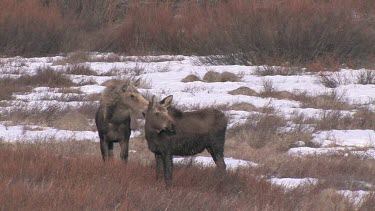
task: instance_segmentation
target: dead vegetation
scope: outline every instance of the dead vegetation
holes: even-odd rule
[[[162,209],[225,210],[235,207],[239,209],[282,210],[313,210],[317,208],[330,210],[335,208],[353,210],[352,201],[340,195],[331,188],[338,184],[328,178],[341,178],[343,182],[350,177],[370,181],[374,181],[370,176],[374,169],[370,161],[362,162],[352,157],[348,158],[330,158],[327,162],[326,158],[300,158],[273,156],[263,152],[263,157],[269,157],[265,162],[265,167],[257,170],[253,169],[227,173],[224,177],[215,177],[215,169],[176,165],[174,185],[171,189],[166,190],[163,183],[155,180],[154,170],[150,166],[130,161],[125,169],[122,162],[115,160],[108,164],[104,164],[98,156],[87,154],[76,154],[71,152],[89,149],[86,142],[59,143],[0,145],[1,157],[0,172],[0,203],[2,209],[19,209],[21,201],[24,209],[58,209],[62,207],[72,209],[125,209],[158,210]],[[289,191],[271,184],[265,179],[261,179],[256,176],[267,172],[291,177],[295,175],[315,177],[322,176],[333,182],[329,182],[316,186],[306,186]],[[373,196],[370,195],[358,209],[365,209],[371,207]],[[354,181],[352,183],[342,183],[341,187],[349,187]]]
[[[60,88],[58,91],[59,93],[68,94],[68,93],[73,94],[83,94],[83,93],[80,89],[69,87],[62,87],[64,88]]]
[[[243,124],[233,127],[229,131],[230,137],[236,136],[234,139],[244,141],[254,148],[261,148],[271,143],[274,143],[281,140],[277,137],[280,132],[280,128],[287,126],[287,121],[282,116],[272,113],[255,113],[257,114],[252,114],[247,117],[247,121]]]
[[[239,103],[235,103],[229,106],[228,109],[230,110],[234,110],[251,111],[256,111],[258,108],[252,104],[250,103],[241,102]]]
[[[356,82],[359,84],[365,85],[368,84],[375,84],[375,72],[374,70],[366,69],[364,70],[363,70],[358,74]]]
[[[39,96],[39,100],[48,101],[55,101],[66,102],[70,102],[79,101],[79,102],[83,101],[87,101],[87,99],[85,95],[83,94],[67,93],[63,93],[61,94],[46,94],[40,97]]]
[[[373,5],[368,1],[357,1],[353,0],[335,1],[290,0],[286,2],[251,2],[243,0],[202,2],[180,1],[158,2],[160,1],[135,1],[124,3],[123,1],[105,2],[83,0],[79,3],[71,0],[55,0],[47,2],[35,0],[28,1],[2,0],[0,7],[0,44],[0,51],[8,55],[35,55],[56,54],[62,52],[78,52],[68,55],[64,63],[80,63],[92,59],[84,52],[89,51],[112,52],[138,54],[217,55],[205,57],[212,63],[241,64],[276,64],[281,65],[287,61],[294,63],[310,63],[311,69],[316,70],[328,65],[341,64],[348,61],[356,66],[372,62],[374,54]],[[123,57],[112,55],[101,59],[108,61],[122,61]],[[312,15],[309,19],[304,18],[306,14]]]
[[[300,101],[302,109],[303,108],[315,108],[327,110],[349,110],[356,106],[349,104],[345,98],[345,93],[340,93],[336,90],[332,90],[325,93],[316,95],[314,96],[310,96],[305,93],[301,92],[294,95],[294,100]]]
[[[303,68],[296,67],[292,67],[274,66],[260,66],[262,67],[257,67],[254,72],[256,75],[263,76],[270,76],[279,75],[286,76],[295,75],[299,75],[303,73]]]
[[[1,86],[0,93],[0,100],[11,100],[12,98],[13,93],[20,92],[27,92],[31,91],[31,87],[29,87],[23,86],[17,83],[17,79],[9,78],[1,78],[0,81],[0,88]]]
[[[229,72],[225,71],[221,73],[220,73],[210,70],[204,75],[203,80],[203,81],[211,83],[214,82],[239,82],[243,76],[234,74],[234,73]]]
[[[1,115],[1,121],[11,121],[13,125],[22,124],[34,124],[42,126],[55,127],[59,129],[81,130],[83,128],[93,131],[96,128],[91,124],[89,124],[89,120],[94,118],[95,114],[98,104],[96,103],[86,102],[74,107],[64,107],[54,104],[50,105],[45,108],[39,107],[18,106],[13,109],[9,110],[5,112]]]
[[[113,68],[108,72],[102,75],[111,76],[119,76],[123,75],[132,76],[138,76],[143,74],[145,70],[145,68],[143,65],[137,64],[133,67],[116,68]]]
[[[299,125],[310,131],[315,131],[338,130],[346,130],[363,129],[374,130],[375,128],[374,119],[375,121],[375,113],[371,110],[367,108],[360,108],[353,112],[344,111],[340,110],[324,110],[318,113],[316,117],[307,117],[302,114],[296,114],[291,116],[291,121],[298,125]]]
[[[35,87],[39,86],[52,87],[68,87],[76,85],[74,82],[61,71],[55,70],[48,66],[46,67],[40,67],[36,69],[36,74],[34,75],[24,75],[17,79],[16,79],[18,84],[24,86],[31,86]]]
[[[322,130],[331,130],[335,129],[339,130],[360,129],[367,129],[374,130],[375,128],[374,119],[375,121],[375,113],[367,109],[360,109],[354,113],[354,115],[346,113],[340,110],[336,111],[323,111],[319,116],[312,121],[316,124],[315,130],[319,131]]]
[[[242,95],[253,96],[257,96],[258,94],[255,90],[251,89],[248,87],[240,87],[238,88],[228,92],[229,94],[236,95]]]
[[[213,88],[211,87],[207,87],[199,85],[189,84],[185,86],[181,91],[183,92],[187,92],[192,94],[193,95],[194,95],[199,92],[204,92],[208,93],[212,92]]]
[[[60,129],[64,130],[81,131],[87,131],[94,130],[92,125],[90,125],[89,120],[85,115],[77,111],[67,111],[69,112],[63,114],[59,119],[56,119],[52,125],[57,128]]]
[[[323,85],[328,88],[336,88],[341,85],[344,84],[343,78],[338,74],[332,74],[328,75],[326,74],[322,74],[320,75],[319,76],[319,82]]]
[[[324,74],[320,74],[319,76],[319,80],[321,84],[328,88],[336,88],[341,85],[346,84],[360,84],[364,85],[369,84],[375,84],[375,71],[373,70],[367,69],[363,69],[358,71],[355,76],[347,77],[348,76],[343,76],[337,73]]]
[[[64,65],[69,64],[77,66],[82,63],[87,62],[90,60],[90,56],[88,52],[78,51],[74,52],[72,52],[67,54],[67,56],[63,58],[58,60],[54,60],[52,63],[52,65]]]
[[[189,74],[189,75],[182,79],[181,82],[187,83],[187,82],[202,81],[202,79],[198,76],[194,74]]]
[[[340,92],[335,89],[326,92],[321,94],[310,95],[306,92],[293,91],[295,92],[283,91],[279,91],[279,88],[274,84],[272,80],[264,79],[262,82],[262,88],[259,93],[257,93],[249,88],[245,87],[241,87],[231,91],[227,93],[232,94],[239,94],[252,96],[265,97],[270,97],[280,99],[286,99],[290,100],[299,101],[301,108],[313,108],[327,110],[349,110],[359,107],[354,104],[349,103],[345,96],[345,92]]]
[[[97,74],[97,72],[91,69],[90,66],[86,65],[71,65],[64,69],[64,70],[66,74],[81,75],[91,75],[96,76]]]

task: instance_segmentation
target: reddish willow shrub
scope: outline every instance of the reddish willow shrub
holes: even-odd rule
[[[212,57],[212,61],[227,63],[281,63],[286,61],[296,63],[313,63],[321,65],[343,62],[363,63],[374,59],[375,45],[375,7],[371,0],[356,1],[352,0],[335,0],[325,1],[321,0],[253,1],[240,0],[220,1],[170,1],[164,2],[155,0],[146,2],[138,1],[127,2],[119,0],[104,1],[70,0],[52,0],[47,4],[37,0],[25,1],[5,0],[0,3],[0,50],[6,54],[38,55],[78,50],[112,51],[135,54],[178,54],[221,55],[217,57]]]

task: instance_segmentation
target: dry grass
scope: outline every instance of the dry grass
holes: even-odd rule
[[[287,91],[278,91],[278,87],[276,87],[272,81],[273,80],[265,79],[263,80],[262,81],[262,88],[259,93],[258,96],[263,97],[269,97],[281,99],[292,99],[296,96],[292,93]]]
[[[90,130],[95,130],[94,126],[88,124],[88,119],[93,119],[95,115],[96,110],[98,106],[97,103],[86,102],[78,106],[72,107],[66,107],[64,108],[58,105],[51,105],[45,108],[39,107],[16,106],[14,109],[4,112],[1,116],[1,121],[10,121],[14,124],[28,124],[46,126],[52,127],[56,127],[60,129],[65,129],[69,127],[72,130],[79,130],[83,128]]]
[[[67,93],[74,94],[83,94],[83,93],[80,89],[69,87],[64,87],[60,89],[59,90],[60,93],[69,94]]]
[[[138,76],[143,74],[145,70],[145,68],[144,66],[137,63],[134,67],[129,67],[119,68],[115,67],[109,70],[107,73],[101,75],[106,76],[117,76],[121,75],[132,76]]]
[[[241,81],[241,80],[243,76],[243,74],[241,73],[236,75],[236,74],[229,72],[225,71],[221,73],[221,82],[237,82]]]
[[[310,131],[335,130],[366,129],[373,130],[375,129],[374,119],[375,121],[375,113],[367,108],[362,108],[355,111],[354,114],[339,110],[325,110],[315,117],[307,117],[302,114],[295,114],[291,116],[290,120],[296,124],[302,126],[301,130]]]
[[[370,129],[375,130],[375,112],[369,109],[368,109],[363,108],[356,111],[353,117],[354,122],[352,124],[357,126],[354,128],[363,129]]]
[[[9,78],[1,78],[0,81],[0,88],[1,86],[0,93],[0,100],[11,100],[12,98],[12,94],[16,92],[27,92],[31,91],[31,87],[29,87],[23,86],[19,84],[17,79]]]
[[[81,86],[88,85],[96,85],[97,83],[97,81],[93,78],[85,78],[81,79],[78,83],[77,81],[77,85]]]
[[[291,67],[273,66],[260,66],[262,67],[257,67],[254,72],[256,75],[263,76],[270,76],[279,75],[286,76],[295,75],[299,75],[303,73],[303,72],[302,68],[295,67]]]
[[[237,75],[233,73],[229,72],[224,72],[220,73],[210,70],[204,75],[203,80],[203,81],[208,82],[237,82],[241,81],[242,76],[241,75]]]
[[[55,70],[48,66],[46,67],[40,67],[36,69],[36,74],[34,75],[24,75],[17,79],[17,83],[20,85],[27,86],[32,86],[59,87],[68,87],[76,85],[73,81],[72,81],[60,71]]]
[[[59,60],[56,60],[52,62],[52,65],[61,65],[72,64],[76,66],[77,66],[79,65],[76,65],[82,63],[87,62],[90,60],[90,56],[89,53],[81,51],[78,51],[74,52],[67,54],[67,56]]]
[[[46,94],[40,97],[39,100],[50,101],[70,102],[79,101],[85,101],[86,99],[85,95],[80,95],[69,93],[64,93],[60,95],[54,95]]]
[[[314,96],[310,96],[305,93],[296,93],[294,99],[301,102],[301,107],[304,108],[317,108],[327,110],[348,110],[353,109],[354,106],[348,103],[345,98],[345,93],[340,93],[336,90],[332,90],[326,93]]]
[[[264,79],[262,82],[262,88],[259,93],[258,96],[261,97],[270,97],[280,99],[288,99],[293,100],[296,98],[295,94],[292,93],[288,91],[278,91],[278,87],[276,87],[272,81],[273,80]]]
[[[240,87],[236,89],[228,92],[229,94],[234,95],[243,95],[252,96],[256,96],[259,94],[254,90],[253,90],[248,87]]]
[[[339,59],[332,56],[321,56],[320,58],[316,58],[316,59],[306,64],[306,71],[311,72],[324,72],[322,71],[336,72],[338,71],[340,66]],[[344,62],[350,61],[350,59],[346,59],[348,60]]]
[[[183,92],[187,92],[193,94],[191,95],[195,95],[198,92],[205,92],[209,93],[212,92],[213,88],[211,87],[207,87],[199,85],[197,85],[189,84],[185,86],[181,91]]]
[[[187,76],[180,81],[186,83],[188,82],[201,81],[203,80],[201,79],[200,78],[200,77],[194,74],[191,74]]]
[[[84,131],[95,130],[94,126],[89,124],[89,119],[84,115],[77,111],[69,111],[61,116],[61,118],[57,119],[53,124],[53,126],[59,129],[66,130],[80,131]]]
[[[234,110],[251,111],[256,111],[257,109],[257,107],[250,103],[247,103],[241,102],[239,103],[235,103],[228,107],[229,110]]]
[[[367,109],[361,109],[356,111],[354,115],[345,114],[341,111],[324,111],[313,121],[316,125],[314,130],[329,130],[336,129],[340,130],[357,129],[367,129],[374,130],[375,128],[374,119],[375,121],[375,113]]]
[[[271,144],[280,141],[279,135],[280,133],[280,128],[287,126],[287,121],[282,116],[272,113],[258,113],[256,114],[252,114],[248,116],[245,124],[241,124],[233,127],[229,130],[229,137],[235,137],[234,139],[238,140],[242,140],[249,144],[252,148],[262,148],[269,144]]]
[[[357,77],[356,83],[364,85],[369,84],[375,84],[375,71],[373,70],[366,69],[366,70],[361,71]]]
[[[356,77],[351,77],[349,78],[338,73],[322,74],[319,75],[319,80],[321,84],[328,88],[336,88],[341,85],[346,84],[360,84],[364,85],[369,84],[375,84],[375,72],[374,70],[366,69],[362,69],[364,70],[360,70]]]
[[[0,61],[0,68],[1,66],[0,73],[3,74],[13,74],[18,75],[22,74],[22,69],[19,67],[10,67],[7,65],[6,67],[5,64],[7,62],[3,61]],[[22,62],[17,64],[22,65],[23,65]]]
[[[300,157],[286,156],[282,154],[277,154],[273,153],[268,149],[255,153],[259,156],[258,159],[262,159],[265,166],[261,171],[265,174],[279,175],[280,177],[303,178],[308,177],[321,179],[321,186],[330,187],[338,189],[355,190],[363,189],[366,190],[373,190],[373,188],[365,187],[364,186],[363,182],[369,182],[370,184],[374,184],[374,179],[372,176],[375,170],[374,165],[375,160],[365,160],[361,159],[355,155],[341,156],[306,156]],[[264,152],[268,150],[268,154]]]
[[[96,76],[97,74],[98,73],[89,67],[91,66],[83,65],[73,65],[69,66],[63,71],[67,74],[80,75],[92,75]]]
[[[335,75],[326,75],[322,74],[319,76],[319,80],[321,84],[328,88],[336,88],[343,83],[341,81],[340,78],[341,77],[337,77],[338,75],[339,74]]]
[[[364,201],[363,201],[361,206],[361,210],[371,210],[374,206],[375,208],[375,194],[373,193],[371,194],[370,194],[366,197],[365,197]]]
[[[203,80],[207,82],[221,82],[221,74],[217,72],[213,71],[209,71],[204,75]]]
[[[103,56],[95,56],[90,59],[90,62],[104,62],[108,63],[119,62],[123,62],[127,60],[123,57],[117,54],[113,53],[108,53],[110,54],[107,54]]]
[[[363,175],[371,175],[371,165],[367,162],[357,162],[354,158],[332,159],[328,162],[323,159],[303,159],[287,157],[269,157],[265,167],[258,172],[250,170],[246,170],[235,172],[229,172],[224,176],[217,176],[215,170],[210,168],[206,169],[186,166],[176,166],[174,172],[174,184],[169,190],[165,189],[164,183],[155,181],[154,167],[131,161],[125,166],[119,159],[109,163],[103,163],[99,155],[79,154],[79,151],[87,151],[88,142],[72,142],[68,143],[59,143],[0,145],[1,157],[0,172],[0,199],[1,209],[9,210],[18,209],[89,209],[162,210],[168,209],[175,210],[229,210],[235,208],[241,210],[328,210],[335,208],[342,210],[354,210],[350,201],[323,186],[309,186],[288,191],[273,185],[257,176],[261,172],[277,171],[282,175],[310,175],[328,173],[332,175],[332,166],[337,175],[358,176],[362,173],[364,181],[373,180]],[[362,206],[368,208],[371,204],[370,197]]]

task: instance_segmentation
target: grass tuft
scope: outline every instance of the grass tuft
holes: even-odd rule
[[[52,69],[52,68],[48,66],[46,67],[40,67],[36,69],[36,74],[34,75],[28,75],[22,76],[16,80],[18,83],[25,86],[32,86],[59,87],[67,87],[74,86],[75,84],[70,78],[63,74],[63,72],[56,70]]]

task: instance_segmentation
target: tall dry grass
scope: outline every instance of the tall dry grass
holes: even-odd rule
[[[0,165],[0,208],[4,210],[25,209],[52,210],[60,209],[79,210],[85,209],[96,210],[110,209],[131,210],[232,210],[234,207],[239,210],[313,210],[324,209],[329,210],[337,206],[341,210],[350,210],[355,209],[348,200],[334,193],[327,195],[321,187],[311,187],[299,188],[292,191],[286,191],[247,171],[229,172],[224,176],[217,177],[215,169],[204,169],[196,167],[176,166],[174,174],[174,185],[169,190],[165,188],[164,183],[156,181],[153,167],[130,162],[126,165],[118,159],[108,163],[103,163],[99,156],[85,155],[67,155],[50,153],[54,151],[34,144],[8,145],[10,144],[0,145],[0,157],[2,161]]]

